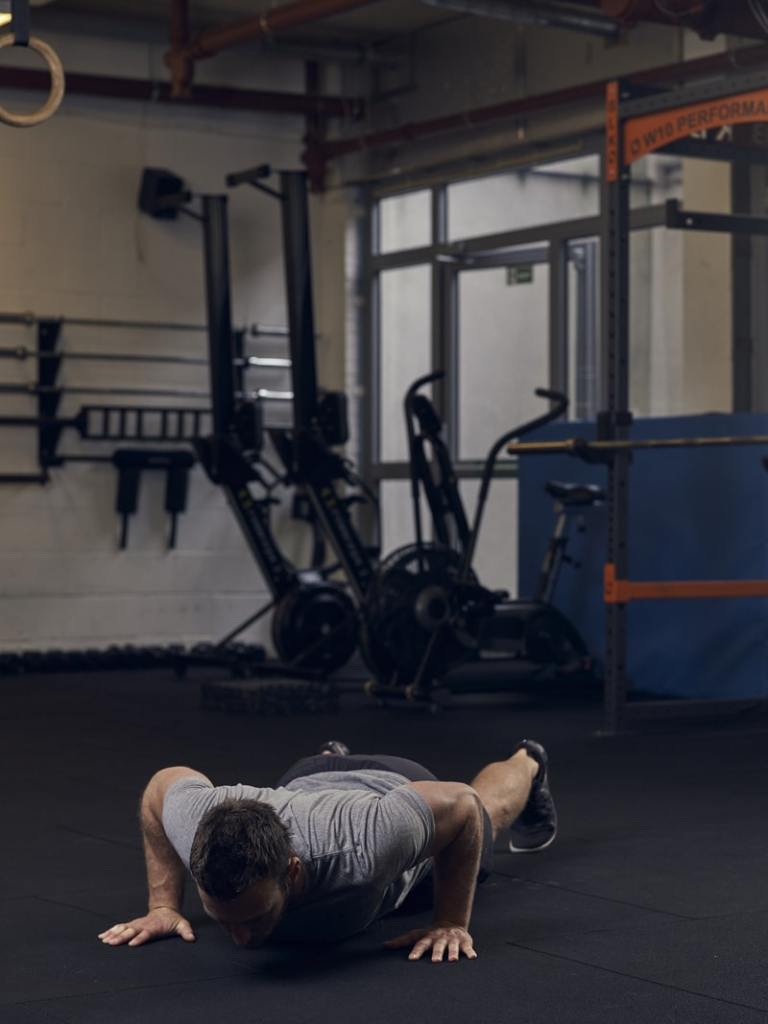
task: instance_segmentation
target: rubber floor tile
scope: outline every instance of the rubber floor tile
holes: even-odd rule
[[[749,879],[758,879],[764,874],[768,842],[761,839],[762,825],[752,831],[745,822],[741,828],[724,820],[705,829],[670,831],[667,835],[626,837],[613,841],[570,836],[563,828],[551,848],[534,855],[519,855],[501,852],[495,858],[495,870],[502,874],[662,912],[691,918],[745,912],[768,907],[768,887],[751,885]]]
[[[619,930],[543,939],[515,940],[516,944],[561,958],[564,965],[571,963],[586,964],[628,976],[751,1007],[768,1015],[768,912],[693,921],[659,921]]]
[[[551,1024],[746,1024],[764,1024],[765,1014],[740,1006],[733,1006],[676,990],[523,950],[499,945],[485,950],[477,960],[452,963],[408,962],[402,954],[361,949],[354,952],[340,949],[329,957],[292,953],[253,952],[251,971],[232,977],[181,984],[162,984],[162,972],[158,970],[154,987],[135,987],[107,995],[80,997],[43,1004],[69,1024],[161,1024],[182,1020],[187,1024],[209,1024],[214,1021],[236,1020],[242,1024],[325,1024],[332,1021],[390,1024],[396,1020],[412,1024],[468,1024]]]

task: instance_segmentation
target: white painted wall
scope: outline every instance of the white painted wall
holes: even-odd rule
[[[201,231],[194,221],[157,222],[137,213],[136,198],[143,166],[166,167],[184,176],[194,191],[222,192],[226,172],[263,162],[298,167],[302,119],[85,99],[70,96],[52,122],[25,132],[3,127],[0,164],[0,311],[30,310],[41,316],[148,319],[204,323]],[[177,550],[165,550],[164,474],[144,474],[139,512],[131,526],[129,550],[117,551],[116,472],[108,465],[69,465],[55,471],[49,485],[2,486],[0,490],[0,647],[8,649],[104,645],[110,642],[181,643],[217,638],[248,615],[266,598],[264,584],[222,496],[197,467],[192,471],[188,512],[180,518]],[[285,323],[278,205],[246,188],[231,197],[231,253],[235,323]],[[70,71],[164,78],[160,57],[163,46],[46,32]],[[64,327],[62,348],[206,354],[205,334],[165,334]],[[61,370],[62,383],[207,388],[207,369],[152,369],[73,361]],[[200,80],[249,88],[302,89],[302,67],[283,61],[253,63],[245,52],[200,65]],[[34,432],[2,429],[0,472],[35,471]],[[1,361],[0,382],[33,380],[36,364]],[[31,397],[1,395],[1,414],[35,414],[36,403]],[[0,345],[35,345],[34,331],[0,325]],[[74,433],[66,433],[61,451],[108,453],[110,445],[82,445]],[[293,554],[305,549],[303,529],[291,524],[283,533]],[[9,92],[0,101],[18,109],[41,102]],[[71,414],[91,397],[65,396],[60,412]],[[283,379],[262,377],[261,384],[283,386]],[[195,404],[189,400],[168,399],[168,404]],[[114,398],[116,404],[141,400]]]

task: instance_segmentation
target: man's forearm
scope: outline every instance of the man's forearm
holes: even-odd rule
[[[183,863],[166,837],[161,821],[143,804],[141,814],[141,824],[146,865],[148,889],[148,905],[150,910],[160,907],[166,907],[176,910],[181,910],[184,891],[185,871]]]
[[[483,838],[483,820],[479,800],[468,796],[465,823],[453,841],[434,857],[434,897],[435,921],[446,922],[465,928],[469,925],[481,857]]]

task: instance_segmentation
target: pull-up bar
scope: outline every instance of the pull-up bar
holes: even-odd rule
[[[591,454],[608,456],[634,450],[725,447],[753,445],[768,445],[768,435],[712,437],[593,441],[578,438],[550,441],[514,443],[507,446],[507,452],[511,455],[554,454],[570,454],[589,460]]]

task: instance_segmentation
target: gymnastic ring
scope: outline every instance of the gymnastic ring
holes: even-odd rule
[[[41,55],[45,60],[51,75],[51,89],[46,103],[38,110],[30,114],[13,114],[0,105],[0,122],[16,127],[32,127],[45,121],[51,117],[59,107],[64,96],[65,88],[65,79],[63,67],[57,54],[50,46],[38,38],[33,36],[29,40],[27,46]],[[12,32],[0,37],[0,49],[15,45],[15,36]]]

